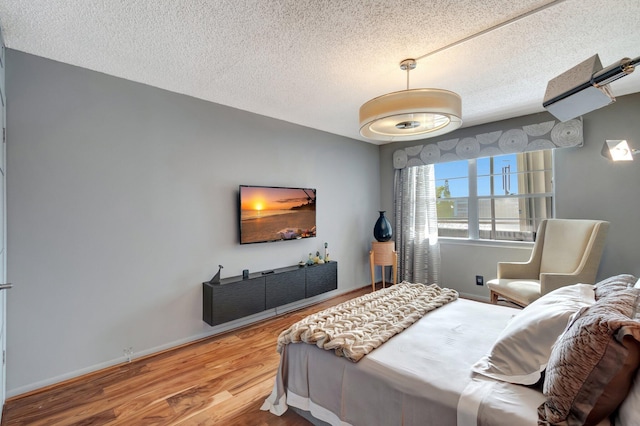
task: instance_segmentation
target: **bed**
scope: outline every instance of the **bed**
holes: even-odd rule
[[[569,410],[567,423],[545,422],[544,411],[558,408],[549,403],[549,393],[554,391],[551,383],[548,388],[544,374],[556,340],[568,334],[568,327],[579,315],[596,303],[597,287],[580,283],[551,293],[523,310],[462,299],[453,300],[430,311],[355,362],[344,356],[336,356],[336,351],[319,348],[332,339],[325,336],[313,344],[288,342],[280,345],[281,359],[273,390],[261,408],[280,416],[289,408],[310,415],[314,424],[349,425],[509,425],[572,424],[570,418],[582,415]],[[620,276],[607,282],[600,294],[626,292],[636,311],[640,289],[633,289],[636,279],[631,276]],[[625,412],[621,409],[615,412],[616,426],[640,424],[624,417],[633,418],[640,404],[637,382],[624,403]],[[630,334],[640,341],[640,325],[632,312]],[[637,364],[629,366],[625,376],[630,387],[637,370]],[[607,425],[611,422],[608,415],[596,424]],[[632,351],[622,349],[623,357]]]

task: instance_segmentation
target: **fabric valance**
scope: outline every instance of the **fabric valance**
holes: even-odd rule
[[[483,133],[468,137],[451,139],[400,149],[394,152],[393,157],[394,168],[399,169],[430,164],[447,162],[533,151],[572,147],[579,147],[583,145],[583,126],[582,117],[563,122],[555,120],[546,121],[541,123],[524,125],[520,127]]]

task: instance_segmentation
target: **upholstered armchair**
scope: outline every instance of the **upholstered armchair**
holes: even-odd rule
[[[508,300],[522,306],[526,306],[541,296],[563,286],[579,283],[594,284],[604,246],[604,242],[610,222],[595,220],[561,219],[547,219],[540,223],[530,259],[526,262],[498,262],[497,278],[487,282],[491,295],[491,302],[495,304],[501,298]]]

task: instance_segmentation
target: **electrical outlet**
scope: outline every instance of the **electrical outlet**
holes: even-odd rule
[[[476,275],[475,279],[476,281],[476,285],[481,286],[485,285],[484,284],[484,277],[480,275]]]
[[[131,347],[129,347],[122,350],[127,361],[127,362],[131,362],[132,361],[133,353],[133,348]]]

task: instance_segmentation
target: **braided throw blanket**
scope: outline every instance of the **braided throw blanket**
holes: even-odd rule
[[[459,294],[454,290],[440,287],[435,284],[429,285],[404,282],[348,301],[309,316],[294,324],[279,335],[276,348],[280,354],[286,344],[302,342],[316,344],[319,348],[335,351],[336,355],[343,356],[351,361],[356,362],[396,334],[408,327],[430,311],[457,299]]]

